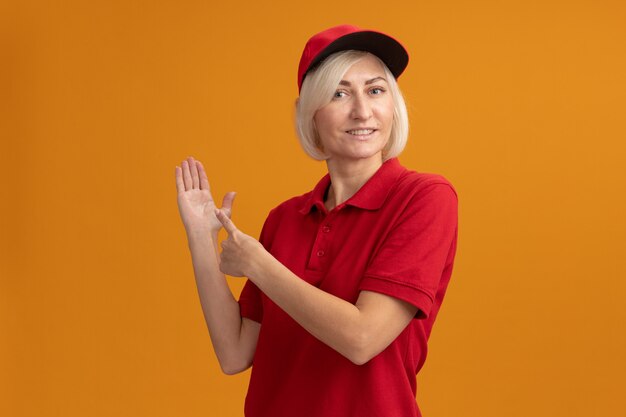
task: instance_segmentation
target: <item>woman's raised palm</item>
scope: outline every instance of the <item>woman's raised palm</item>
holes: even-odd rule
[[[206,230],[210,232],[219,231],[222,225],[215,215],[215,211],[216,206],[211,194],[208,179],[201,162],[190,157],[181,162],[181,167],[176,166],[176,183],[178,194],[177,200],[180,214],[187,233],[196,230]],[[229,192],[224,197],[221,209],[230,217],[232,210],[232,204],[235,196],[235,192]]]

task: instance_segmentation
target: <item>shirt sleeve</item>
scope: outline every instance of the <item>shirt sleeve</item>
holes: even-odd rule
[[[263,313],[262,296],[261,292],[255,284],[248,279],[245,284],[238,301],[240,308],[240,313],[242,317],[245,317],[262,324]]]
[[[263,315],[263,307],[262,292],[251,280],[247,279],[238,301],[240,308],[240,313],[242,317],[248,318],[257,322],[262,323]],[[270,251],[270,242],[271,242],[269,226],[272,212],[270,214],[265,221],[260,234],[259,241],[264,246],[266,250]]]
[[[414,195],[387,235],[367,267],[359,289],[379,292],[408,302],[418,308],[415,318],[424,319],[429,316],[444,270],[448,270],[454,256],[456,245],[458,214],[458,199],[454,188],[448,183],[435,183],[425,187]]]

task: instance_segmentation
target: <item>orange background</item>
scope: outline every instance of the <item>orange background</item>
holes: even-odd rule
[[[626,5],[621,1],[429,1],[385,2],[360,0],[303,2],[85,1],[54,2],[14,1],[0,4],[0,193],[0,416],[241,416],[250,371],[234,376],[221,375],[203,319],[182,224],[177,212],[174,167],[190,154],[204,162],[217,201],[228,191],[237,190],[233,219],[240,229],[256,237],[269,210],[289,197],[309,191],[326,171],[325,164],[308,159],[295,138],[292,122],[297,63],[304,43],[311,34],[334,24],[351,23],[388,32],[404,42],[412,59],[400,83],[409,104],[412,136],[400,162],[413,170],[443,174],[456,186],[460,197],[460,229],[457,259],[448,294],[432,334],[428,360],[418,379],[418,400],[425,417],[617,416],[623,413],[626,335],[625,191]],[[244,280],[228,278],[236,297]]]

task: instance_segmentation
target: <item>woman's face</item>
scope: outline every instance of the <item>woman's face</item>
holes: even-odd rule
[[[329,160],[344,161],[359,159],[371,159],[382,160],[382,150],[389,139],[393,120],[394,104],[385,76],[384,68],[377,59],[368,54],[349,68],[340,82],[331,102],[319,109],[314,116],[314,121],[321,143],[324,152],[329,156]]]

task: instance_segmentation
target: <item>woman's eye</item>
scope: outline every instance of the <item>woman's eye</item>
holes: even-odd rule
[[[381,94],[386,90],[376,87],[378,88],[374,88],[371,90],[370,91],[372,94],[377,95]]]
[[[335,92],[333,97],[336,98],[341,98],[345,96],[345,92],[341,91],[337,91]]]

